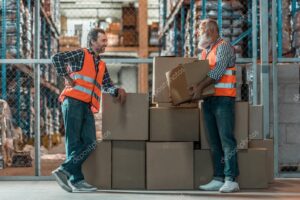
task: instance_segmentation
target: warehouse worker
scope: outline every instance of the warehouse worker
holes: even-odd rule
[[[236,81],[235,54],[231,45],[220,37],[217,22],[210,19],[206,19],[201,22],[200,26],[199,45],[202,50],[201,60],[208,60],[211,69],[206,78],[196,85],[190,88],[194,100],[201,99],[202,90],[213,83],[216,90],[214,96],[204,98],[203,107],[205,124],[207,129],[207,136],[211,151],[213,163],[214,175],[213,180],[207,184],[199,186],[200,190],[227,192],[234,192],[239,190],[239,186],[235,179],[239,174],[237,159],[237,144],[234,135],[234,121],[236,89]]]
[[[82,172],[82,164],[96,147],[96,134],[94,117],[93,113],[99,111],[101,96],[102,91],[109,93],[116,98],[122,105],[126,100],[126,93],[124,89],[114,87],[107,70],[105,62],[101,60],[100,54],[104,52],[107,45],[107,37],[104,31],[98,28],[93,28],[88,34],[88,42],[89,48],[87,48],[62,53],[58,53],[52,57],[52,61],[57,70],[57,73],[65,78],[66,85],[59,98],[62,103],[62,111],[65,128],[66,148],[66,159],[60,167],[52,172],[60,186],[65,190],[69,192],[82,191],[95,191],[97,188],[87,183],[84,179]]]

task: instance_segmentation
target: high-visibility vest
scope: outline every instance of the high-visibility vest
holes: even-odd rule
[[[226,69],[225,73],[221,78],[221,79],[217,81],[214,85],[215,89],[215,93],[214,96],[223,96],[236,97],[236,68],[235,66],[231,66]],[[217,50],[218,46],[226,42],[222,39],[214,45],[211,49],[211,51],[207,53],[206,49],[202,51],[201,58],[203,60],[208,60],[210,67],[211,71],[212,70],[216,67],[216,62]]]
[[[66,97],[71,97],[76,99],[90,104],[93,112],[99,112],[100,107],[100,103],[102,94],[101,89],[106,66],[104,62],[100,61],[98,65],[98,71],[96,71],[93,56],[87,49],[84,49],[84,60],[83,65],[81,70],[76,72],[71,73],[70,76],[75,82],[74,88],[66,85],[59,98],[61,102]]]

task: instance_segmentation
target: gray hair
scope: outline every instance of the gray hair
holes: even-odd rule
[[[216,21],[217,20],[209,19],[204,19],[206,20],[202,20],[200,26],[203,24],[205,24],[206,30],[207,32],[208,30],[212,32],[217,32],[215,33],[219,34],[219,30],[218,25]]]
[[[96,41],[98,38],[98,34],[100,33],[105,34],[105,31],[102,29],[98,28],[94,28],[90,30],[87,37],[87,43],[88,47],[91,47],[92,43],[92,41]]]

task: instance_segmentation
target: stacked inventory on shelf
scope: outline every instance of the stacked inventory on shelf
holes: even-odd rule
[[[26,6],[23,16],[24,23],[22,27],[23,29],[23,33],[22,37],[23,43],[22,51],[23,53],[22,57],[27,58],[32,58],[33,53],[32,48],[32,17],[30,13],[30,11]]]
[[[177,0],[175,6],[171,9],[168,3],[165,5],[162,2],[160,10],[162,13],[159,18],[163,21],[160,26],[160,37],[163,47],[161,53],[162,56],[171,55],[181,55],[191,57],[199,56],[201,50],[198,46],[198,39],[197,34],[199,31],[199,26],[202,19],[210,18],[222,23],[222,25],[219,25],[222,38],[223,38],[234,45],[237,58],[247,56],[247,52],[245,50],[246,44],[244,40],[240,39],[240,36],[245,32],[246,27],[248,29],[246,19],[249,17],[247,13],[247,6],[245,1],[237,0],[230,1],[226,0],[219,5],[219,1],[215,0],[209,1],[196,0],[190,1]],[[168,14],[167,10],[172,10],[169,15]],[[168,7],[164,9],[164,5]],[[178,44],[183,43],[182,46]]]
[[[298,9],[297,11],[293,17],[293,48],[295,48],[295,56],[299,57],[300,55],[300,12]],[[291,47],[289,45],[286,40],[287,40],[286,37],[287,37],[285,33],[286,28],[285,27],[289,24],[283,19],[286,19],[287,15],[286,17],[283,13],[283,18],[282,23],[284,27],[283,26],[282,38],[283,36],[282,43],[282,53],[285,54],[287,48],[289,51]],[[289,4],[287,3],[289,2],[283,1],[283,5]],[[283,7],[284,9],[284,6]]]
[[[282,0],[282,27],[279,28],[282,28],[282,54],[286,54],[291,53],[292,49],[292,42],[291,37],[292,33],[291,22],[290,8],[291,2],[290,0]],[[295,42],[295,48],[297,48],[297,42]]]
[[[123,41],[123,46],[137,46],[138,42],[137,22],[137,8],[134,7],[134,4],[129,4],[129,6],[126,6],[122,7],[122,30],[123,38],[122,43]]]

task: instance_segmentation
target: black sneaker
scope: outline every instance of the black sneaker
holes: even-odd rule
[[[56,178],[57,183],[61,186],[61,188],[68,192],[72,192],[72,188],[69,186],[68,181],[69,177],[70,177],[69,173],[64,170],[60,168],[55,169],[57,170],[52,171],[52,175]]]

